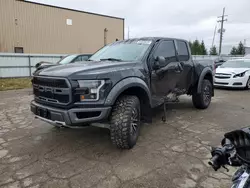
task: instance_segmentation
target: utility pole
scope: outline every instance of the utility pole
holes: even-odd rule
[[[217,23],[214,30],[214,31],[212,43],[212,48],[214,45],[215,36],[217,28]]]
[[[222,42],[223,38],[223,34],[224,30],[223,26],[225,21],[226,21],[228,20],[224,18],[228,16],[229,15],[225,15],[225,7],[223,8],[223,12],[222,16],[217,17],[221,19],[217,21],[221,23],[221,27],[219,31],[220,35],[220,40],[219,51],[219,55],[221,55]]]

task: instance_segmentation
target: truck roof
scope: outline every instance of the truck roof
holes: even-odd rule
[[[175,38],[161,37],[143,37],[139,38],[134,38],[122,40],[124,41],[139,40],[150,40],[155,41],[163,39],[172,40],[179,40],[186,41],[187,43],[187,41],[183,39]]]

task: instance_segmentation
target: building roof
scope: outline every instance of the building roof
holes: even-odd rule
[[[25,3],[37,4],[35,5],[37,5],[50,7],[55,8],[66,10],[71,11],[83,13],[94,15],[99,16],[111,18],[115,19],[119,19],[124,20],[124,18],[116,17],[107,15],[101,14],[90,12],[79,10],[67,8],[58,6],[51,5],[35,2],[34,2],[26,0],[15,0],[18,1]]]

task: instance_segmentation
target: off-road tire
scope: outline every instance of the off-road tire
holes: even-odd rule
[[[250,76],[249,78],[246,85],[245,89],[248,90],[250,89]]]
[[[194,91],[192,95],[192,99],[194,107],[198,108],[199,109],[204,109],[208,108],[208,107],[210,104],[212,96],[212,84],[209,80],[205,79],[202,82],[201,89],[201,93],[197,93],[197,87]],[[207,97],[209,98],[206,98]]]
[[[125,149],[131,149],[136,143],[137,139],[139,135],[140,127],[140,102],[137,96],[124,95],[126,96],[121,96],[116,102],[112,110],[111,117],[110,134],[112,143],[118,147],[118,148]],[[137,128],[132,135],[132,130],[135,130],[133,126],[132,125],[134,119],[138,119],[137,124]],[[134,116],[136,110],[138,114],[138,118],[134,118]]]

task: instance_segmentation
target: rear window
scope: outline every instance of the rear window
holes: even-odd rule
[[[179,61],[188,61],[189,59],[189,55],[188,48],[186,42],[182,41],[177,41],[177,45],[178,53]]]

